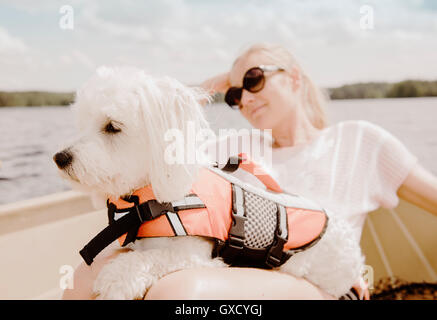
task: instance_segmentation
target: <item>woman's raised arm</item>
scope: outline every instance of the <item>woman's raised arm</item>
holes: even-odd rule
[[[204,81],[200,86],[203,89],[211,96],[212,96],[217,93],[221,93],[225,94],[227,90],[228,90],[230,86],[229,79],[229,72],[227,72],[215,76]],[[206,105],[208,101],[209,100],[205,99],[201,101],[200,102],[201,105]]]
[[[206,80],[200,85],[200,87],[207,91],[210,95],[212,95],[216,93],[224,93],[228,90],[230,86],[229,77],[229,72],[225,72],[225,73],[220,74]]]

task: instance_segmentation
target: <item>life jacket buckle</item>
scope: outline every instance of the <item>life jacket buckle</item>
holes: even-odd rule
[[[148,208],[149,209],[145,211],[150,213],[150,218],[146,218],[145,220],[152,220],[170,211],[171,212],[175,212],[173,205],[170,203],[161,203],[156,200],[148,200],[148,201],[144,203],[139,206],[140,207],[145,204]]]
[[[229,246],[230,246],[236,249],[242,249],[244,246],[244,238],[245,240],[244,230],[245,220],[246,222],[247,218],[248,217],[239,215],[233,214],[233,223],[230,229],[229,234]]]
[[[274,268],[280,266],[283,262],[284,254],[283,250],[284,246],[287,241],[287,239],[285,239],[276,234],[276,237],[267,254],[266,263],[266,265],[272,268]]]
[[[243,239],[230,235],[229,237],[229,241],[228,243],[229,247],[240,250],[243,249],[244,245],[244,239]]]
[[[244,239],[244,231],[245,221],[248,219],[246,218],[248,217],[244,216],[233,214],[233,223],[230,231],[231,235],[235,236],[241,239]]]

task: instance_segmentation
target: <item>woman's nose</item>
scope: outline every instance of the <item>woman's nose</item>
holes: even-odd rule
[[[240,102],[243,107],[250,107],[250,106],[256,99],[255,94],[251,92],[244,89],[243,88]]]

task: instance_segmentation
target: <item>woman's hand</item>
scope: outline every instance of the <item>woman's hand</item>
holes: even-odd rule
[[[416,205],[421,208],[426,210],[431,213],[437,215],[437,178],[421,166],[417,164],[411,171],[407,177],[404,182],[400,187],[397,192],[398,196],[403,199]]]
[[[227,90],[228,90],[230,86],[229,79],[229,72],[227,72],[215,76],[204,81],[200,86],[202,88],[207,91],[210,95],[214,95],[216,93],[221,93],[225,94]]]

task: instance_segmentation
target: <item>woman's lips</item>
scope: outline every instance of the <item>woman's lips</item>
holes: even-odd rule
[[[261,110],[265,108],[265,105],[260,105],[262,106],[256,107],[251,111],[251,116],[253,117],[257,115]]]

